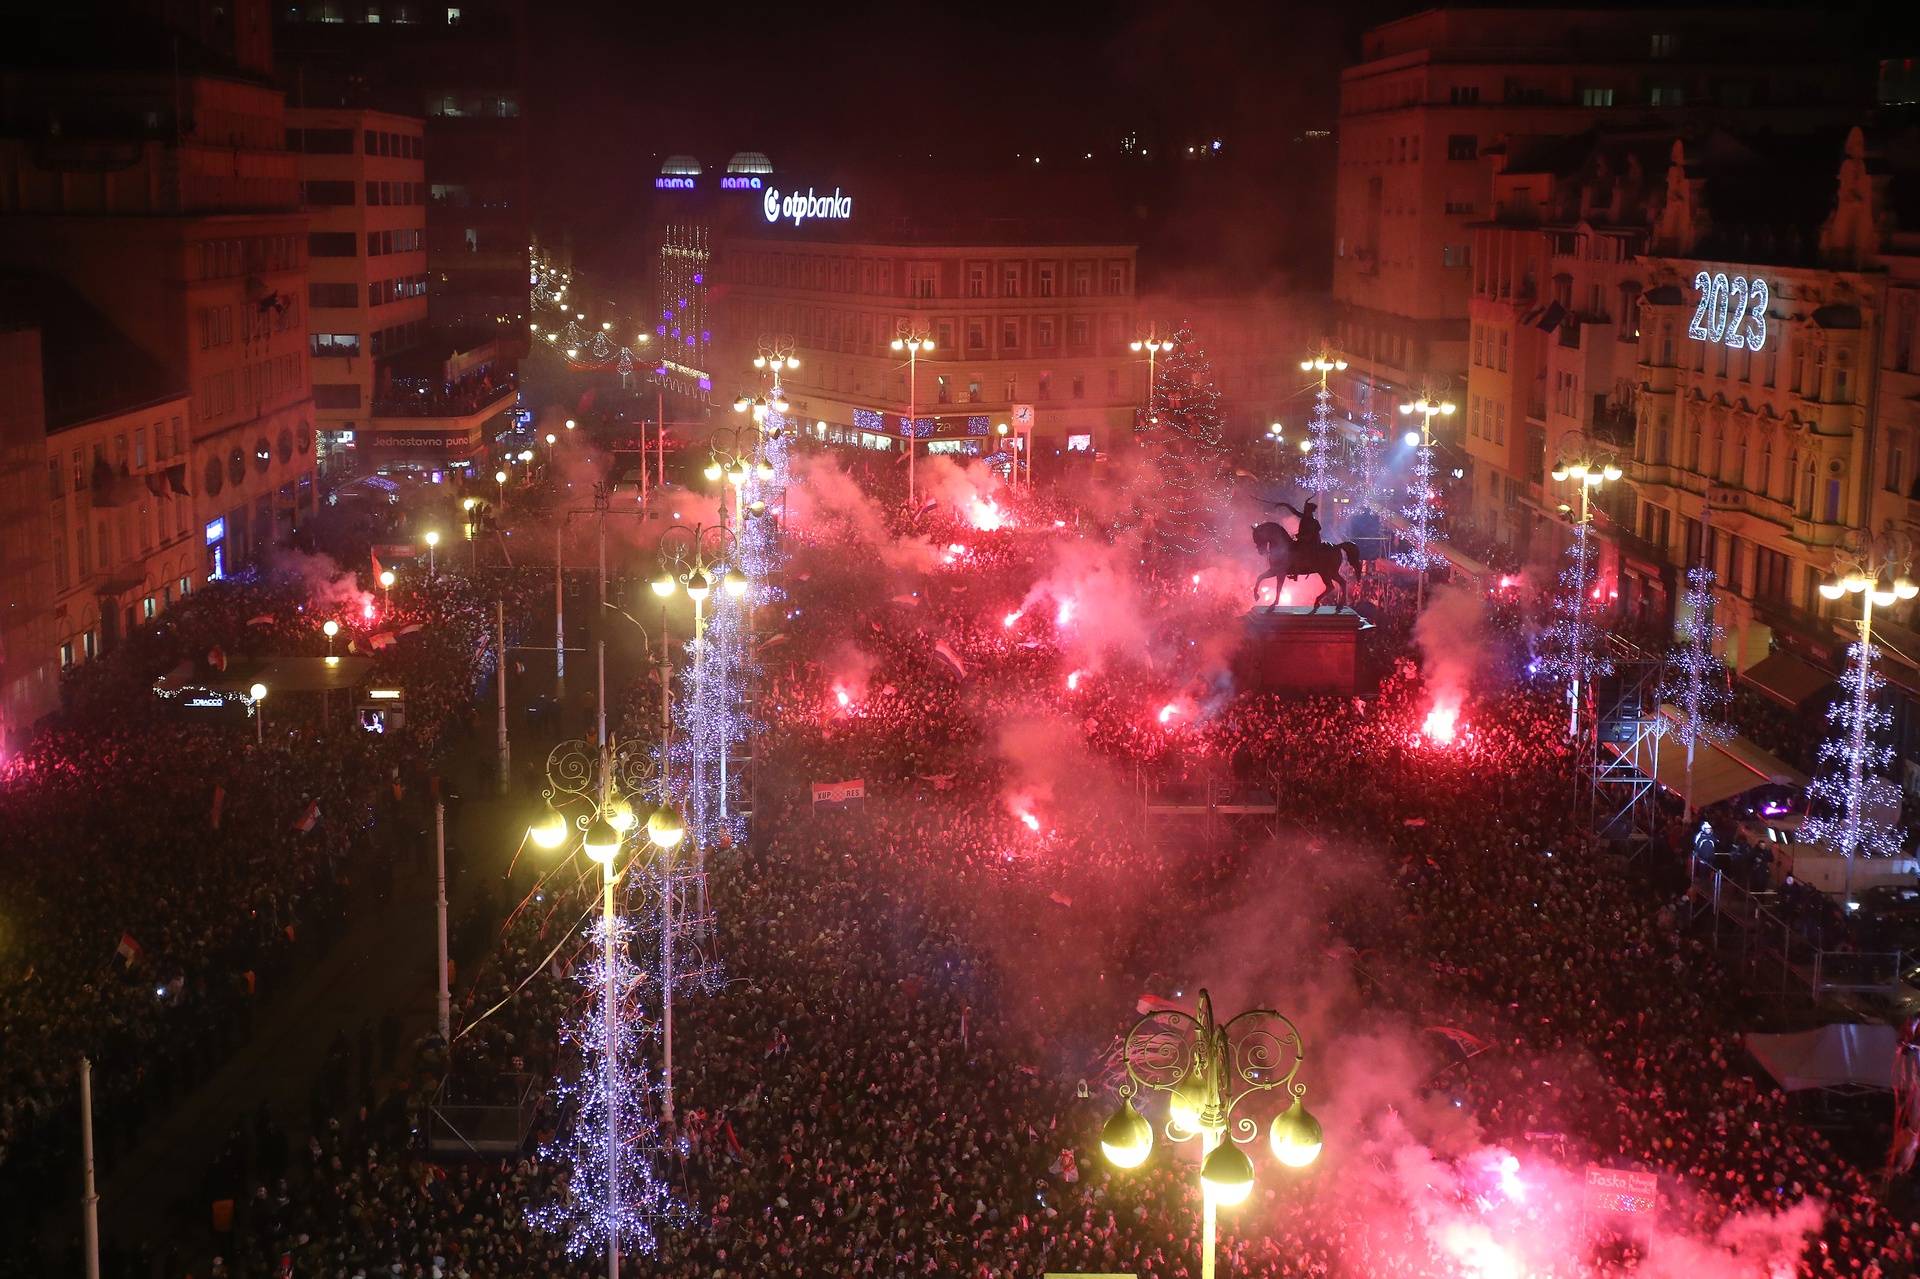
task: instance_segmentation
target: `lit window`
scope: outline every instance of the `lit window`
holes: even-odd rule
[[[459,25],[461,18],[461,10],[457,7],[448,7],[446,11],[446,19],[448,25]]]
[[[60,664],[63,669],[73,665],[74,655],[72,642],[60,644]]]

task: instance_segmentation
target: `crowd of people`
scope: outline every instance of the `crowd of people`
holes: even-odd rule
[[[1104,650],[1096,663],[1045,609],[1012,621],[1059,544],[1085,536],[1068,511],[1007,499],[1009,526],[985,532],[950,510],[897,511],[890,532],[967,552],[900,582],[865,547],[796,537],[761,661],[751,838],[709,853],[718,979],[678,993],[675,1030],[677,1118],[645,1159],[678,1201],[641,1272],[679,1279],[750,1275],[1006,1276],[1080,1270],[1188,1278],[1199,1274],[1199,1193],[1191,1157],[1164,1149],[1129,1174],[1104,1165],[1097,1134],[1116,1103],[1121,1038],[1139,1009],[1210,988],[1227,1016],[1252,1001],[1292,1011],[1311,1049],[1303,1077],[1328,1133],[1320,1165],[1294,1174],[1257,1155],[1256,1197],[1221,1216],[1220,1273],[1239,1277],[1629,1274],[1665,1249],[1721,1259],[1727,1275],[1897,1276],[1914,1274],[1913,1230],[1743,1054],[1739,984],[1672,906],[1671,884],[1627,868],[1575,820],[1573,759],[1556,690],[1527,683],[1523,605],[1492,607],[1477,687],[1445,690],[1462,704],[1451,743],[1422,731],[1437,689],[1414,662],[1412,597],[1384,569],[1362,594],[1370,662],[1387,676],[1365,695],[1286,700],[1238,691],[1200,656],[1239,610],[1159,572],[1143,593],[1145,646]],[[567,1168],[539,1153],[570,1113],[549,1105],[514,1155],[449,1159],[424,1148],[435,1088],[468,1100],[509,1096],[499,1082],[580,1070],[561,1033],[593,894],[582,866],[521,860],[504,887],[517,904],[457,993],[455,1038],[397,1093],[338,1107],[290,1158],[239,1159],[240,1204],[203,1275],[583,1276],[605,1270],[531,1221],[567,1188]],[[231,940],[188,938],[260,885],[239,876],[199,887],[156,828],[142,892],[168,904],[128,918],[201,990],[240,960]],[[1660,1176],[1656,1225],[1636,1239],[1588,1248],[1571,1194],[1588,1163]],[[439,723],[470,713],[480,593],[456,582],[439,587],[447,631],[428,652],[445,686],[425,701]],[[64,1009],[73,1030],[14,1062],[33,1008],[8,1007],[8,1096],[59,1093],[63,1058],[116,1009]],[[1152,795],[1195,780],[1273,795],[1276,812],[1234,822],[1150,815]],[[323,808],[364,803],[371,781],[430,767],[431,736],[396,761],[382,742],[340,754]],[[303,882],[276,876],[249,941],[287,917],[304,929],[345,846]],[[1502,1213],[1520,1194],[1483,1186],[1486,1152],[1509,1153],[1537,1192],[1523,1219]],[[179,1052],[180,1014],[161,1000],[126,1053]],[[616,704],[632,734],[657,733],[657,688],[641,684]],[[811,783],[862,779],[863,804],[816,807]],[[631,1006],[657,1055],[657,993],[643,982]],[[257,770],[301,743],[258,750],[240,740],[217,748]],[[81,794],[114,775],[75,764],[65,787]],[[253,833],[288,842],[277,814]],[[189,796],[172,819],[205,821]]]

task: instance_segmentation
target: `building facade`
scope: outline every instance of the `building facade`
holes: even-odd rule
[[[1436,9],[1374,28],[1364,35],[1361,60],[1341,75],[1333,288],[1336,342],[1351,362],[1347,397],[1362,404],[1429,385],[1458,400],[1469,372],[1475,224],[1490,218],[1494,202],[1492,157],[1534,139],[1572,136],[1597,126],[1678,128],[1683,122],[1730,118],[1800,127],[1862,107],[1872,92],[1872,67],[1844,52],[1847,33],[1842,20],[1811,22],[1799,14],[1751,11],[1729,24],[1725,14],[1691,10]]]
[[[529,275],[531,235],[524,102],[527,40],[525,0],[465,0],[458,4],[403,0],[295,0],[274,9],[276,63],[291,104],[300,108],[365,108],[424,118],[427,266],[432,282],[429,309],[433,324],[445,330],[499,337],[512,355],[524,352],[530,309]]]
[[[1107,452],[1130,442],[1144,390],[1145,365],[1128,347],[1135,334],[1135,249],[1121,244],[980,244],[867,241],[841,231],[816,236],[777,223],[768,231],[731,237],[717,245],[714,267],[726,289],[716,309],[715,347],[716,391],[724,398],[758,386],[751,361],[763,341],[792,342],[802,363],[782,377],[795,415],[834,442],[876,449],[899,449],[901,422],[912,407],[928,452],[985,453],[992,427],[1008,419],[1015,405],[1032,404],[1036,456],[1042,469],[1061,454]],[[903,333],[921,333],[934,344],[917,362],[917,388],[909,384],[909,364],[889,343]]]
[[[187,481],[207,540],[198,573],[222,572],[251,559],[292,529],[315,504],[313,414],[307,357],[307,228],[279,90],[238,73],[115,72],[18,72],[0,138],[0,265],[56,275],[191,397],[186,425]]]
[[[357,434],[369,429],[374,403],[391,382],[391,358],[418,346],[425,336],[428,316],[424,131],[420,119],[366,110],[305,108],[288,111],[288,146],[297,153],[302,193],[309,215],[308,337],[321,468],[350,467]]]

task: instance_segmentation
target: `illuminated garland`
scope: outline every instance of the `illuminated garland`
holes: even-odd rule
[[[1674,705],[1679,714],[1671,730],[1665,729],[1666,719],[1661,717],[1662,731],[1669,731],[1690,751],[1702,744],[1726,741],[1733,733],[1725,717],[1731,699],[1724,665],[1717,656],[1726,634],[1715,618],[1714,573],[1710,567],[1697,566],[1688,570],[1683,602],[1687,617],[1679,628],[1681,641],[1667,654],[1667,668],[1658,693],[1661,703]]]
[[[1573,526],[1573,538],[1568,549],[1569,563],[1560,576],[1561,589],[1554,599],[1554,617],[1547,629],[1539,670],[1557,680],[1590,685],[1594,679],[1612,673],[1612,662],[1599,649],[1599,632],[1590,607],[1598,578],[1597,557],[1590,548],[1592,523],[1582,521]]]
[[[644,1106],[654,1087],[639,1055],[640,1031],[625,1002],[619,1004],[611,1044],[606,1033],[603,1000],[607,976],[604,948],[606,922],[597,917],[585,932],[592,959],[575,973],[583,992],[578,1011],[561,1025],[561,1040],[574,1069],[556,1077],[554,1095],[561,1122],[555,1137],[541,1147],[542,1160],[567,1166],[571,1173],[557,1197],[533,1207],[528,1217],[538,1228],[562,1237],[569,1253],[577,1258],[606,1251],[610,1241],[626,1254],[651,1254],[657,1249],[660,1231],[685,1223],[686,1213],[656,1172],[655,1160],[663,1139]],[[642,977],[628,956],[632,930],[625,919],[614,919],[614,990],[631,991]]]
[[[1153,548],[1162,556],[1189,556],[1218,547],[1222,505],[1231,494],[1230,467],[1217,392],[1207,358],[1188,327],[1183,325],[1174,337],[1174,350],[1158,362],[1154,400],[1161,405],[1158,424],[1146,436],[1159,484],[1142,496]]]
[[[1899,855],[1902,845],[1901,830],[1883,820],[1883,810],[1898,811],[1897,789],[1884,776],[1893,763],[1894,751],[1884,738],[1892,723],[1892,711],[1877,700],[1886,683],[1876,668],[1880,655],[1878,647],[1856,642],[1849,647],[1849,665],[1838,682],[1843,694],[1828,708],[1828,720],[1836,731],[1821,744],[1818,753],[1819,773],[1807,789],[1811,808],[1802,829],[1803,836],[1847,857],[1887,857]],[[1880,792],[1889,792],[1889,804],[1878,805],[1873,802]]]
[[[1421,444],[1416,448],[1410,483],[1406,491],[1410,503],[1402,509],[1408,525],[1406,544],[1391,557],[1395,562],[1414,571],[1428,570],[1446,563],[1445,557],[1432,548],[1443,539],[1438,528],[1437,494],[1433,482],[1435,473],[1433,448],[1423,435]]]
[[[1379,418],[1370,408],[1361,415],[1357,442],[1353,451],[1354,491],[1354,503],[1361,510],[1379,513],[1384,497],[1380,484],[1382,450],[1385,436],[1379,425]]]
[[[1334,444],[1335,438],[1331,416],[1332,394],[1323,381],[1316,391],[1314,411],[1309,425],[1309,449],[1304,459],[1303,472],[1304,487],[1323,506],[1327,497],[1336,493],[1340,479]]]

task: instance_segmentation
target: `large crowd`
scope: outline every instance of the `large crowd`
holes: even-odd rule
[[[1459,738],[1445,746],[1420,731],[1434,693],[1413,661],[1411,597],[1384,572],[1363,593],[1370,663],[1387,675],[1367,696],[1283,700],[1233,691],[1178,659],[1231,622],[1237,606],[1154,586],[1149,647],[1083,667],[1047,617],[1009,624],[1055,541],[1081,536],[1055,510],[1014,504],[1016,524],[985,534],[943,511],[894,514],[893,532],[970,548],[963,564],[933,568],[906,598],[859,547],[797,541],[759,687],[758,810],[749,840],[712,856],[719,982],[681,997],[676,1024],[678,1122],[650,1158],[683,1207],[639,1272],[682,1279],[753,1275],[1009,1276],[1066,1270],[1198,1275],[1198,1193],[1191,1161],[1162,1149],[1131,1174],[1105,1167],[1096,1134],[1114,1105],[1115,1047],[1145,995],[1190,1002],[1195,987],[1297,1010],[1313,1051],[1304,1077],[1329,1133],[1321,1165],[1296,1175],[1257,1155],[1257,1197],[1222,1217],[1223,1276],[1603,1275],[1818,1201],[1818,1226],[1785,1247],[1801,1275],[1913,1275],[1913,1230],[1743,1054],[1739,984],[1672,906],[1671,882],[1626,866],[1577,824],[1562,701],[1524,679],[1524,609],[1495,608],[1480,687],[1465,689]],[[518,902],[457,994],[455,1040],[397,1093],[340,1104],[287,1159],[262,1140],[233,1164],[240,1200],[232,1230],[167,1275],[589,1276],[605,1268],[530,1224],[535,1208],[563,1191],[565,1171],[536,1151],[568,1115],[549,1108],[517,1155],[461,1159],[429,1156],[424,1113],[444,1065],[459,1096],[498,1096],[497,1080],[577,1070],[558,1030],[577,992],[567,973],[592,896],[577,868],[519,861],[506,887]],[[301,881],[250,882],[243,861],[208,882],[149,829],[150,865],[127,896],[168,903],[124,916],[144,947],[139,990],[175,967],[206,992],[277,934],[323,915],[334,868],[354,865],[353,823],[325,827]],[[1544,1254],[1522,1234],[1510,1241],[1526,1268],[1504,1271],[1461,1249],[1457,1226],[1493,1211],[1462,1190],[1426,1202],[1390,1172],[1417,1153],[1466,1185],[1488,1149],[1511,1151],[1544,1188],[1592,1163],[1659,1174],[1663,1200],[1652,1242]],[[120,1056],[219,1054],[229,1037],[191,1047],[183,1009],[102,998],[58,1013],[68,1030],[14,1062],[33,1008],[7,1008],[8,1097],[58,1096],[65,1056],[116,1016],[139,1026]],[[1224,823],[1148,816],[1153,794],[1197,779],[1276,796],[1275,815]],[[428,768],[436,742],[425,735],[399,760],[384,742],[340,755],[322,807],[352,812],[373,779]],[[474,592],[448,584],[444,608],[464,625],[424,658],[449,665],[436,721],[468,713]],[[247,784],[281,795],[311,762],[299,737],[266,750],[220,744],[244,768],[289,770]],[[658,689],[642,684],[617,703],[632,733],[655,732]],[[864,780],[862,807],[815,808],[810,782]],[[126,989],[103,921],[84,958]],[[251,832],[305,850],[276,811]],[[263,892],[261,924],[216,909]],[[1754,1251],[1741,1275],[1785,1272]],[[168,817],[205,823],[191,794]],[[70,787],[101,786],[100,772],[76,766]]]

